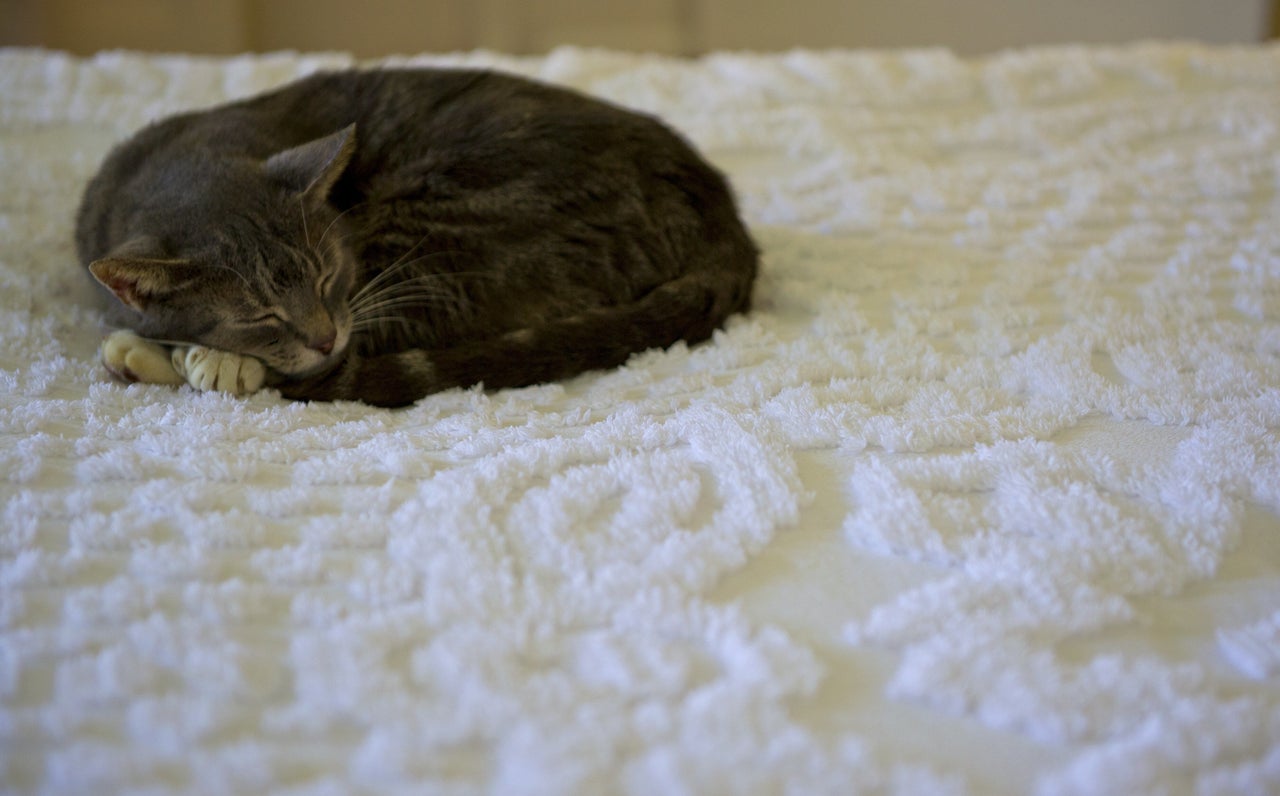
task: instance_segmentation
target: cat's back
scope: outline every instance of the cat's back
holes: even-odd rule
[[[289,132],[290,140],[305,141],[355,122],[357,126],[357,157],[351,168],[354,173],[401,169],[428,157],[435,162],[464,159],[472,168],[503,169],[524,174],[550,170],[587,179],[601,168],[627,163],[651,171],[672,167],[710,169],[681,138],[657,119],[572,90],[505,73],[485,70],[424,68],[357,70],[315,75],[260,100],[266,124],[297,127]]]
[[[292,130],[306,139],[318,130],[332,131],[353,122],[364,128],[371,141],[405,133],[409,144],[425,133],[464,133],[481,142],[494,133],[510,134],[512,119],[537,126],[552,122],[563,131],[575,126],[658,129],[651,119],[573,90],[491,70],[442,68],[382,68],[318,73],[257,96],[206,111],[211,126],[217,126],[217,116],[245,116],[257,124],[279,130]]]
[[[166,118],[143,128],[113,150],[100,169],[96,187],[116,191],[172,175],[171,161],[195,162],[244,157],[262,159],[355,124],[357,153],[351,168],[354,175],[398,169],[426,156],[441,158],[464,156],[469,162],[525,171],[550,168],[588,173],[600,156],[646,164],[650,171],[671,163],[681,166],[704,165],[682,139],[655,119],[567,89],[500,72],[473,69],[413,68],[324,71],[250,98]]]

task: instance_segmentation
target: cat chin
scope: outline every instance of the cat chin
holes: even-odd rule
[[[285,379],[289,380],[310,378],[321,375],[335,368],[345,357],[345,345],[341,348],[337,348],[331,353],[310,364],[304,364],[286,369],[278,367],[273,368],[276,374]]]
[[[276,365],[271,366],[274,371],[286,379],[303,379],[321,375],[333,369],[345,358],[350,340],[349,330],[339,327],[333,351],[325,355],[310,349],[299,350],[291,363],[286,366]]]

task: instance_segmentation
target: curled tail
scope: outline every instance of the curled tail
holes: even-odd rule
[[[623,364],[632,354],[652,348],[665,348],[680,340],[696,342],[709,338],[730,314],[747,309],[755,268],[748,273],[736,274],[697,272],[664,283],[632,303],[594,309],[532,327],[515,330],[496,337],[441,350],[417,349],[365,358],[352,355],[335,370],[321,377],[279,385],[285,397],[307,400],[357,400],[374,405],[393,407],[408,404],[434,392],[481,383],[490,389],[525,386],[568,378],[589,370],[611,368]]]

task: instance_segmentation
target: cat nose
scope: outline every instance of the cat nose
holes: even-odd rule
[[[307,344],[309,348],[318,352],[324,355],[328,355],[333,351],[336,340],[336,331],[330,331],[327,335],[310,340]]]

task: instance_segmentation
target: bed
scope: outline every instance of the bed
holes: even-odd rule
[[[519,60],[487,52],[391,59],[390,64],[491,66],[563,84],[666,118],[730,176],[764,259],[754,307],[704,344],[639,354],[623,368],[522,390],[450,390],[394,412],[351,403],[288,403],[269,390],[244,398],[112,381],[96,359],[105,326],[72,248],[72,220],[82,186],[112,144],[152,118],[261,91],[307,73],[354,63],[339,53],[222,58],[0,51],[0,770],[8,793],[1000,794],[1277,793],[1280,779],[1280,48],[1150,44],[1020,50],[963,60],[945,51],[720,53],[692,61],[571,48]]]

